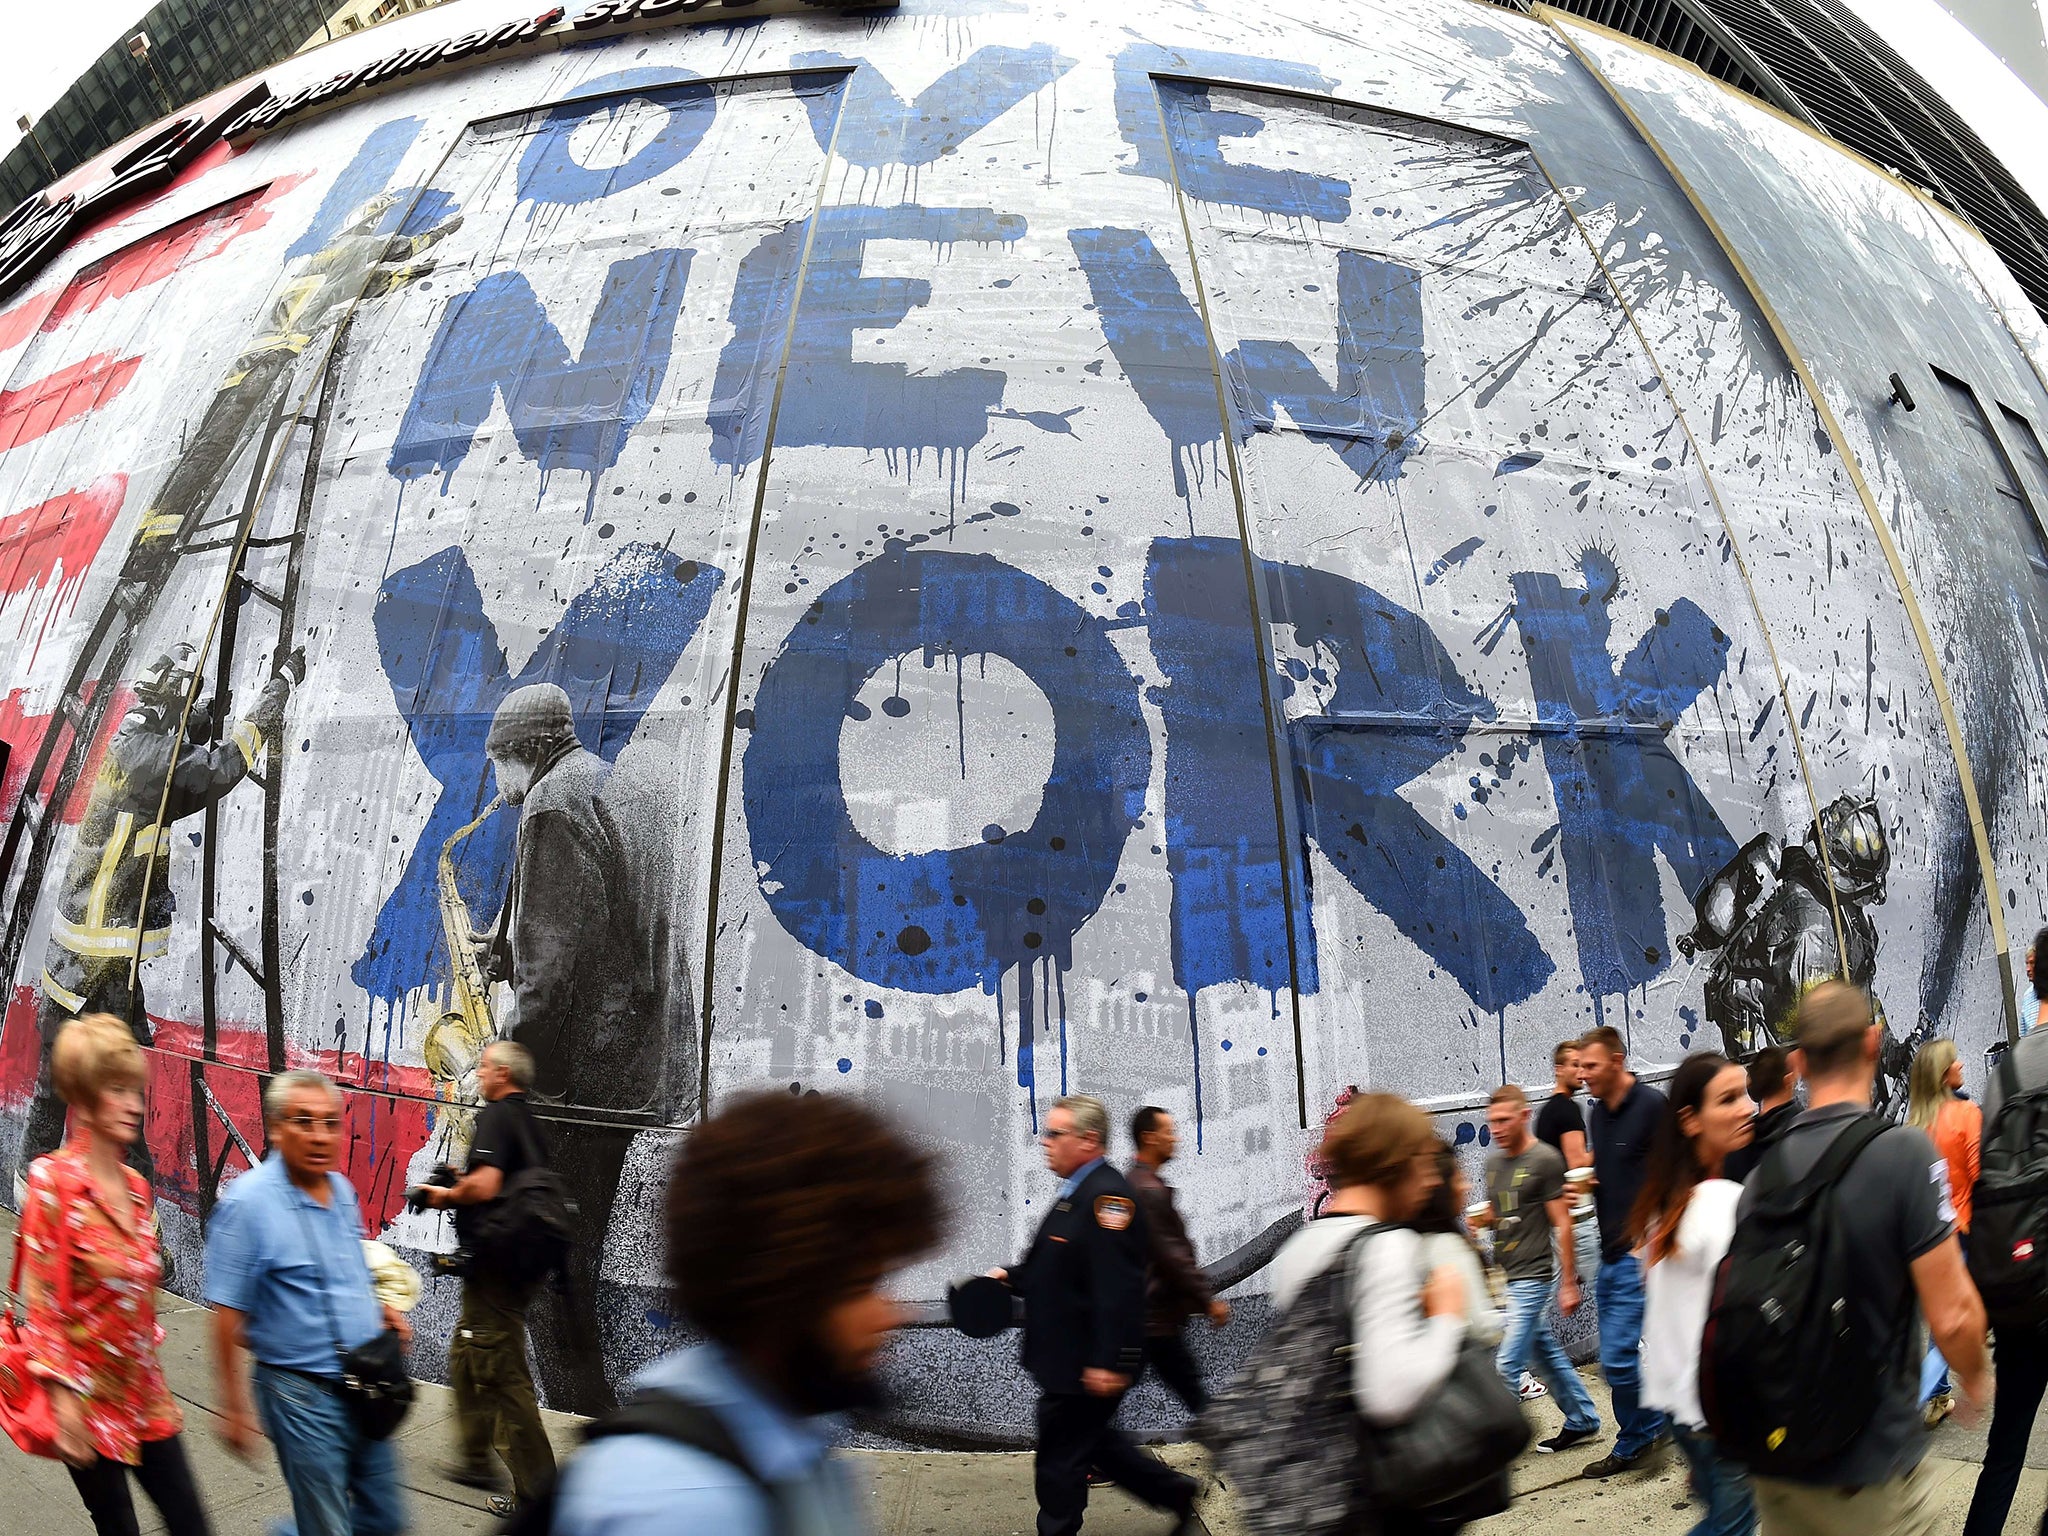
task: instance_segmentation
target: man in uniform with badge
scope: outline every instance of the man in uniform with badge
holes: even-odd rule
[[[1056,1099],[1040,1138],[1049,1170],[1062,1181],[1054,1207],[1044,1220],[1024,1261],[1009,1269],[989,1272],[1026,1301],[1021,1362],[1040,1387],[1035,1478],[1038,1536],[1071,1536],[1082,1529],[1091,1466],[1145,1502],[1180,1516],[1175,1535],[1195,1530],[1196,1482],[1139,1451],[1112,1423],[1118,1407],[1143,1364],[1148,1247],[1145,1226],[1129,1183],[1105,1158],[1110,1123],[1103,1103],[1091,1097],[1074,1095]]]

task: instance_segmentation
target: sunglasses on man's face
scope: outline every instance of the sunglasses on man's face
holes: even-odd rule
[[[317,1116],[298,1114],[284,1117],[283,1123],[302,1133],[309,1133],[317,1130],[332,1134],[338,1132],[342,1123],[340,1117],[335,1115]]]

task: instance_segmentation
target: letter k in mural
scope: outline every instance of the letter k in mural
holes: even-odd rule
[[[1671,959],[1656,855],[1661,851],[1686,892],[1695,891],[1736,854],[1736,842],[1666,740],[1678,716],[1725,674],[1729,637],[1689,598],[1658,611],[1654,623],[1617,667],[1610,653],[1610,604],[1621,590],[1621,574],[1610,555],[1592,548],[1579,556],[1582,585],[1568,585],[1553,573],[1514,573],[1512,615],[1526,652],[1538,717],[1537,731],[1554,794],[1568,890],[1585,987],[1599,1013],[1604,995],[1627,992],[1661,974]]]
[[[725,573],[645,543],[633,543],[611,556],[535,648],[523,668],[514,673],[463,549],[449,548],[386,578],[373,616],[379,655],[413,745],[442,790],[352,975],[371,996],[396,1005],[426,977],[447,975],[437,911],[434,851],[483,808],[495,791],[484,745],[493,714],[507,692],[534,682],[554,682],[568,692],[581,743],[608,763],[616,762],[706,615]],[[516,821],[496,816],[467,841],[457,872],[463,896],[479,916],[496,913],[505,893]]]

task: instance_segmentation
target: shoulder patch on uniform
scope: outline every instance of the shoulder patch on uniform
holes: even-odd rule
[[[1109,1231],[1123,1231],[1131,1225],[1135,1210],[1133,1201],[1125,1197],[1113,1195],[1102,1195],[1095,1200],[1093,1208],[1098,1225]]]

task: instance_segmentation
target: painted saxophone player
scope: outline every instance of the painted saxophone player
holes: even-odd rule
[[[578,1209],[579,1230],[563,1298],[535,1310],[540,1377],[550,1405],[589,1413],[612,1403],[597,1318],[605,1240],[631,1140],[638,1127],[669,1117],[678,1075],[669,1050],[668,993],[682,987],[669,953],[669,878],[673,817],[627,767],[609,765],[578,741],[568,693],[551,682],[513,689],[498,707],[485,744],[503,801],[520,813],[510,884],[493,930],[478,945],[489,979],[510,982],[511,1004],[502,1032],[529,1048],[536,1062],[535,1100],[565,1109],[547,1123],[556,1165]]]

